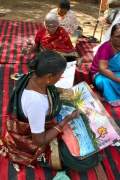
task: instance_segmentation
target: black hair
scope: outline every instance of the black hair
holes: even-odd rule
[[[47,74],[52,73],[53,77],[54,76],[61,72],[65,70],[67,63],[66,59],[63,56],[56,52],[51,50],[45,50],[41,52],[36,55],[34,59],[29,62],[29,66],[28,64],[29,69],[34,70],[35,74],[40,77],[41,77]]]
[[[120,23],[118,23],[114,25],[111,30],[111,36],[113,36],[114,32],[118,29],[120,29]]]
[[[62,9],[67,9],[69,12],[70,8],[70,2],[67,0],[63,0],[59,3],[58,7]]]

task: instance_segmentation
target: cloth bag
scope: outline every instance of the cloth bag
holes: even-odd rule
[[[61,171],[63,172],[58,172],[54,178],[52,179],[55,180],[69,180],[71,179],[67,176],[65,171]]]

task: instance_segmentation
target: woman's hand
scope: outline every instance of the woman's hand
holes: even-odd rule
[[[70,116],[73,118],[71,120],[78,118],[80,114],[79,110],[74,110],[71,114]]]
[[[79,69],[81,67],[82,63],[82,62],[81,58],[77,58],[76,61],[76,65]]]
[[[120,77],[116,76],[116,74],[109,69],[108,68],[108,61],[106,60],[99,60],[98,63],[99,72],[103,75],[115,82],[120,84]]]
[[[79,110],[74,110],[71,114],[66,116],[65,119],[67,119],[67,123],[68,122],[79,117],[80,113],[79,114]]]
[[[23,48],[22,50],[22,54],[27,55],[30,53],[30,48]]]
[[[30,53],[34,53],[38,52],[38,46],[34,44],[33,46],[27,48],[23,48],[22,51],[23,54],[26,55]],[[39,51],[40,51],[40,50],[39,49]]]

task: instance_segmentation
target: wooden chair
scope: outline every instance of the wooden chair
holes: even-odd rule
[[[100,43],[101,42],[103,31],[104,26],[110,24],[104,16],[101,16],[101,11],[105,12],[104,11],[106,10],[106,6],[107,0],[101,0],[100,3],[99,11],[98,18],[96,22],[95,28],[94,29],[93,36],[94,38],[98,25],[102,26],[101,27],[100,39]]]

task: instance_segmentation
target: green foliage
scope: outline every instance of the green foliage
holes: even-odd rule
[[[81,91],[79,88],[80,87],[76,88],[74,95],[74,96],[72,95],[68,96],[67,92],[65,95],[63,94],[62,99],[62,103],[63,105],[67,105],[77,108],[75,109],[80,109],[80,105],[82,107],[86,98],[87,97],[83,96],[85,94],[84,89],[83,87]]]
[[[82,120],[83,120],[87,130],[88,134],[92,141],[92,143],[94,147],[95,150],[98,150],[98,145],[99,141],[97,137],[96,139],[96,135],[92,130],[90,126],[89,119],[84,112],[81,111],[80,116],[81,114]]]

